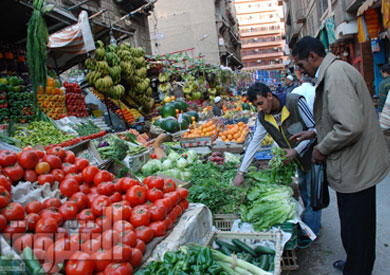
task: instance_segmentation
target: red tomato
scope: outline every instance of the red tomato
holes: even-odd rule
[[[97,187],[95,186],[91,187],[90,188],[90,193],[95,193],[99,195],[97,191]]]
[[[99,171],[99,169],[95,166],[90,165],[88,166],[82,170],[82,174],[83,180],[84,182],[89,183],[89,184],[94,182],[94,178],[95,176]]]
[[[112,254],[111,250],[109,251],[100,249],[91,255],[91,259],[93,259],[95,263],[95,271],[100,272],[104,271],[107,266],[112,262]]]
[[[113,217],[108,217],[104,215],[103,215],[99,217],[94,221],[102,228],[102,231],[104,231],[112,228],[113,223],[111,218]]]
[[[0,186],[0,209],[6,207],[8,204],[10,200],[11,195],[10,194],[4,187]]]
[[[75,162],[74,163],[77,167],[79,172],[80,172],[89,165],[89,161],[85,159],[81,158],[75,158]]]
[[[124,244],[128,245],[132,247],[135,247],[136,243],[136,239],[137,239],[135,232],[132,230],[127,230],[120,233],[120,242]]]
[[[180,187],[178,187],[177,190],[179,192],[181,199],[182,200],[186,199],[188,196],[188,190],[184,188]]]
[[[105,270],[103,275],[126,275],[124,274],[132,275],[133,273],[133,268],[130,263],[110,263],[110,264],[106,266]]]
[[[164,179],[163,179],[159,177],[153,176],[148,176],[150,177],[146,177],[143,182],[144,186],[146,184],[150,189],[154,188],[154,187],[158,189],[163,190],[164,186]]]
[[[128,201],[129,201],[132,206],[141,204],[145,203],[146,199],[146,189],[142,186],[136,185],[131,187],[127,190],[126,197]]]
[[[68,220],[72,220],[76,218],[78,211],[78,207],[76,203],[71,201],[67,201],[60,207],[59,207],[58,211],[63,217],[65,221]]]
[[[65,152],[63,148],[59,146],[57,146],[53,147],[54,148],[48,150],[47,153],[53,155],[55,155],[61,158],[61,161],[65,156]]]
[[[142,209],[133,209],[130,216],[130,221],[132,225],[136,227],[145,225],[145,226],[149,224],[151,220],[151,216],[150,212],[146,209]]]
[[[164,221],[165,225],[167,230],[171,229],[173,226],[173,224],[170,218],[167,217]]]
[[[54,185],[55,179],[54,175],[50,174],[46,174],[44,175],[39,175],[38,177],[38,181],[40,185],[44,185],[47,181],[52,187],[53,183]]]
[[[97,185],[97,192],[101,195],[111,196],[115,191],[115,188],[113,183],[108,181],[109,182],[102,182]],[[96,179],[96,176],[95,177]]]
[[[68,173],[70,174],[66,174],[65,179],[66,179],[70,178],[75,180],[79,183],[77,184],[82,184],[82,182],[83,180],[81,175],[76,173]]]
[[[65,173],[60,169],[53,169],[51,172],[51,174],[55,177],[55,181],[60,182],[65,178]]]
[[[39,237],[35,237],[34,240],[34,248],[41,249],[45,251],[53,244],[53,240],[50,238],[45,236],[41,236]]]
[[[163,192],[166,193],[172,192],[176,190],[176,185],[174,181],[170,179],[166,179],[165,181],[164,179],[164,183]]]
[[[87,193],[88,204],[88,208],[92,208],[92,204],[95,198],[96,198],[100,195],[96,193],[89,193],[88,195]]]
[[[108,182],[112,181],[115,177],[109,172],[105,170],[99,170],[101,171],[97,172],[95,176],[93,181],[95,185],[98,185],[103,182]]]
[[[57,232],[55,235],[55,239],[67,238],[69,234],[68,235],[68,231],[64,228],[62,227],[58,227]]]
[[[166,198],[158,200],[153,204],[158,205],[162,205],[166,207],[168,212],[170,212],[171,211],[173,207],[172,202],[170,198]]]
[[[27,169],[29,170],[25,170],[24,175],[24,180],[27,181],[31,182],[32,183],[36,182],[38,177],[37,176],[37,175],[34,170]]]
[[[69,198],[70,197],[75,193],[80,191],[79,186],[79,185],[76,180],[72,179],[64,179],[60,184],[60,190],[63,195]]]
[[[59,268],[58,264],[42,261],[45,262],[42,266],[43,270],[48,274],[58,274],[60,272],[60,268]],[[45,254],[44,257],[45,258],[41,258],[42,260],[46,259],[46,253],[45,251],[41,251]],[[34,249],[34,253],[36,254],[36,252]],[[36,257],[39,259],[37,255]]]
[[[81,246],[81,250],[85,252],[86,253],[90,254],[90,255],[94,253],[100,249],[101,249],[101,238],[97,238],[95,239],[90,239],[85,241]]]
[[[122,191],[127,192],[127,190],[131,187],[135,185],[141,185],[139,181],[137,180],[126,177],[121,179],[120,178],[120,183]]]
[[[31,214],[27,214],[25,219],[28,231],[34,231],[37,223],[39,221],[40,217],[37,213],[29,213]]]
[[[39,175],[41,175],[49,173],[51,169],[50,165],[46,162],[42,162],[44,161],[40,162],[35,166],[35,172]]]
[[[49,218],[54,218],[56,221],[58,226],[60,226],[63,222],[63,216],[58,212],[54,210],[50,209],[46,209],[41,212],[40,217],[42,219]]]
[[[2,210],[1,214],[5,216],[7,219],[8,220],[23,220],[25,217],[25,213],[24,208],[20,203],[16,202],[10,202],[7,207]]]
[[[92,275],[94,270],[95,270],[95,264],[91,259],[91,258],[88,253],[83,252],[79,251],[75,251],[68,261],[65,266],[65,270],[66,274],[79,275]]]
[[[172,210],[168,215],[168,218],[170,218],[173,224],[175,223],[178,217],[177,216],[176,212]]]
[[[86,195],[90,193],[90,189],[89,184],[85,183],[81,185],[80,186],[80,191],[85,194],[86,194]]]
[[[125,198],[124,200],[122,196],[122,200],[119,202],[117,202],[123,205],[131,206],[130,202],[128,202]]]
[[[56,219],[49,217],[47,218],[40,218],[36,224],[35,228],[35,232],[38,233],[56,233],[58,228],[58,225]]]
[[[69,239],[70,243],[70,250],[73,251],[79,251],[81,250],[81,246],[84,242],[84,241],[79,234],[72,234]]]
[[[146,247],[145,242],[144,242],[140,239],[139,240],[137,237],[136,244],[135,248],[139,249],[142,253],[145,253]]]
[[[10,221],[9,225],[6,226],[3,231],[3,236],[8,237],[6,238],[11,239],[14,234],[17,233],[25,233],[27,228],[25,220],[18,220],[14,221]]]
[[[83,240],[88,240],[95,237],[100,236],[101,232],[102,232],[101,227],[94,222],[92,221],[88,221],[86,222],[80,226],[79,230],[80,238]]]
[[[141,250],[137,248],[132,248],[132,253],[130,261],[131,265],[136,268],[136,267],[140,266],[141,262],[142,262],[143,254]]]
[[[35,149],[35,150],[38,155],[40,159],[44,157],[45,156],[45,152],[44,151]]]
[[[25,169],[33,169],[39,161],[39,157],[38,153],[34,150],[25,150],[27,151],[22,151],[19,155],[18,161],[21,166]]]
[[[153,188],[148,190],[147,193],[147,199],[152,202],[154,202],[159,199],[163,198],[164,194],[162,191],[154,187]]]
[[[122,197],[120,193],[119,192],[115,192],[113,195],[109,196],[110,201],[113,203],[115,203],[121,201]]]
[[[150,208],[151,217],[152,221],[155,221],[164,220],[168,212],[166,207],[161,204],[157,204],[159,205],[155,205]]]
[[[182,207],[183,211],[189,207],[189,202],[185,199],[183,200],[178,204]]]
[[[127,262],[130,260],[132,253],[132,248],[128,245],[121,243],[119,243],[112,248],[113,261],[116,262]]]
[[[0,232],[4,232],[3,231],[7,225],[7,220],[4,215],[0,214]]]
[[[25,249],[23,248],[30,247],[32,250],[33,246],[33,234],[29,233],[27,233],[17,238],[13,243],[13,248],[14,248],[16,252],[20,253]]]
[[[93,209],[87,208],[89,209],[84,209],[77,215],[77,219],[79,222],[82,221],[93,221],[95,220],[95,216],[92,210]]]
[[[177,192],[169,192],[171,193],[166,193],[165,192],[164,197],[169,198],[172,200],[172,205],[174,206],[178,204],[181,198],[180,199],[180,194]]]
[[[114,179],[112,182],[114,186],[116,192],[122,193],[121,183],[121,179]]]
[[[62,203],[61,203],[60,199],[56,198],[48,198],[50,199],[46,199],[43,203],[43,207],[44,209],[51,208],[58,208],[60,207]]]
[[[60,239],[54,242],[47,250],[46,256],[49,261],[55,263],[62,263],[70,257],[73,253],[70,248],[70,240],[67,238],[63,238],[65,239]]]
[[[78,171],[76,165],[68,163],[63,163],[61,168],[64,173],[66,174],[73,173],[77,173]]]
[[[94,199],[92,203],[92,207],[91,207],[93,211],[96,216],[101,216],[103,213],[104,208],[112,204],[108,197],[103,195],[99,195]]]
[[[46,162],[50,165],[51,169],[57,169],[61,168],[62,164],[62,163],[61,159],[57,156],[53,155],[45,155],[42,159],[42,161]]]
[[[78,210],[79,211],[80,211],[87,207],[88,203],[88,201],[87,197],[84,193],[80,192],[76,192],[71,196],[70,201],[71,201],[77,204]]]
[[[69,150],[65,152],[65,156],[63,160],[63,162],[68,163],[74,164],[75,162],[75,157],[76,159],[75,154],[71,151]],[[77,165],[76,166],[77,168]]]
[[[8,192],[11,192],[12,188],[12,184],[9,179],[5,176],[1,174],[0,175],[0,186],[4,187]]]
[[[23,178],[24,172],[23,168],[19,165],[18,164],[14,164],[14,165],[9,166],[4,169],[5,174],[7,175],[12,182],[16,182]]]
[[[122,220],[128,220],[130,216],[131,211],[131,207],[117,203],[111,206],[107,207],[106,207],[104,212],[106,217],[112,221],[114,222]]]
[[[148,227],[152,229],[155,237],[164,236],[166,232],[166,226],[164,221],[155,221],[155,222],[150,223]]]
[[[114,223],[112,228],[117,231],[120,232],[130,231],[134,230],[134,226],[129,222],[124,220],[119,220]]]
[[[8,150],[1,150],[0,153],[0,165],[5,166],[10,166],[15,164],[18,159],[17,155],[15,152]]]
[[[146,243],[148,243],[153,239],[154,235],[154,233],[152,229],[146,226],[140,226],[135,229],[136,237]],[[142,249],[141,250],[142,252]]]
[[[113,246],[120,242],[120,233],[114,230],[111,229],[105,230],[102,235],[102,249],[107,250],[109,250],[113,248]]]

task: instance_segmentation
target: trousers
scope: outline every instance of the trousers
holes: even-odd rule
[[[337,199],[341,229],[341,237],[343,245],[347,255],[346,263],[344,267],[344,275],[370,275],[373,269],[375,258],[376,226],[376,186],[372,187],[362,191],[354,193],[341,193],[337,192]]]
[[[320,210],[316,211],[311,208],[310,204],[311,188],[310,189],[311,183],[311,171],[305,172],[298,168],[298,185],[300,192],[301,197],[303,201],[305,208],[302,218],[303,222],[308,225],[315,235],[319,235],[320,231],[321,223],[321,217],[322,211]]]

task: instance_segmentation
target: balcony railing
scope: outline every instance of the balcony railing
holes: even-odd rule
[[[254,27],[243,29],[242,29],[238,32],[241,34],[255,33],[260,32],[265,32],[269,31],[280,30],[281,28],[282,27],[278,24],[274,24],[276,25],[272,25],[260,27]]]
[[[282,41],[282,38],[279,36],[276,36],[272,37],[265,37],[259,38],[245,39],[241,40],[242,45],[244,45],[256,43],[261,43],[274,42],[278,42]]]

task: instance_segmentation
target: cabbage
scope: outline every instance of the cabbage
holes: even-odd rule
[[[179,179],[181,179],[181,171],[177,169],[171,169],[164,171],[164,173],[165,175]]]
[[[187,181],[188,181],[191,176],[191,172],[187,170],[183,172],[182,172],[181,176],[182,174],[182,180]]]
[[[144,176],[148,176],[152,175],[154,171],[153,170],[153,164],[151,162],[147,162],[141,169],[141,171]]]
[[[172,162],[176,161],[179,157],[179,153],[178,155],[177,153],[173,151],[168,155],[168,159],[172,161]]]
[[[162,164],[162,170],[167,170],[173,168],[173,163],[170,159],[166,159]]]
[[[189,162],[191,163],[197,160],[198,158],[198,156],[196,152],[192,150],[189,150],[187,153]]]
[[[241,159],[240,155],[235,155],[231,153],[227,152],[224,152],[225,163],[231,163],[240,164],[241,160],[239,159]]]
[[[177,162],[177,168],[181,169],[181,170],[185,168],[186,167],[188,163],[186,159],[182,158],[180,158]]]
[[[148,162],[151,163],[154,172],[160,171],[162,169],[162,165],[160,160],[156,159],[153,159]]]

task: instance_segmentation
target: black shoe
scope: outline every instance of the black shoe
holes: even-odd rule
[[[312,242],[312,240],[306,236],[301,236],[300,238],[299,236],[298,243],[298,247],[302,249],[310,247],[310,246]]]
[[[334,268],[341,272],[343,272],[345,264],[345,261],[341,260],[338,260],[334,262],[333,265]]]

